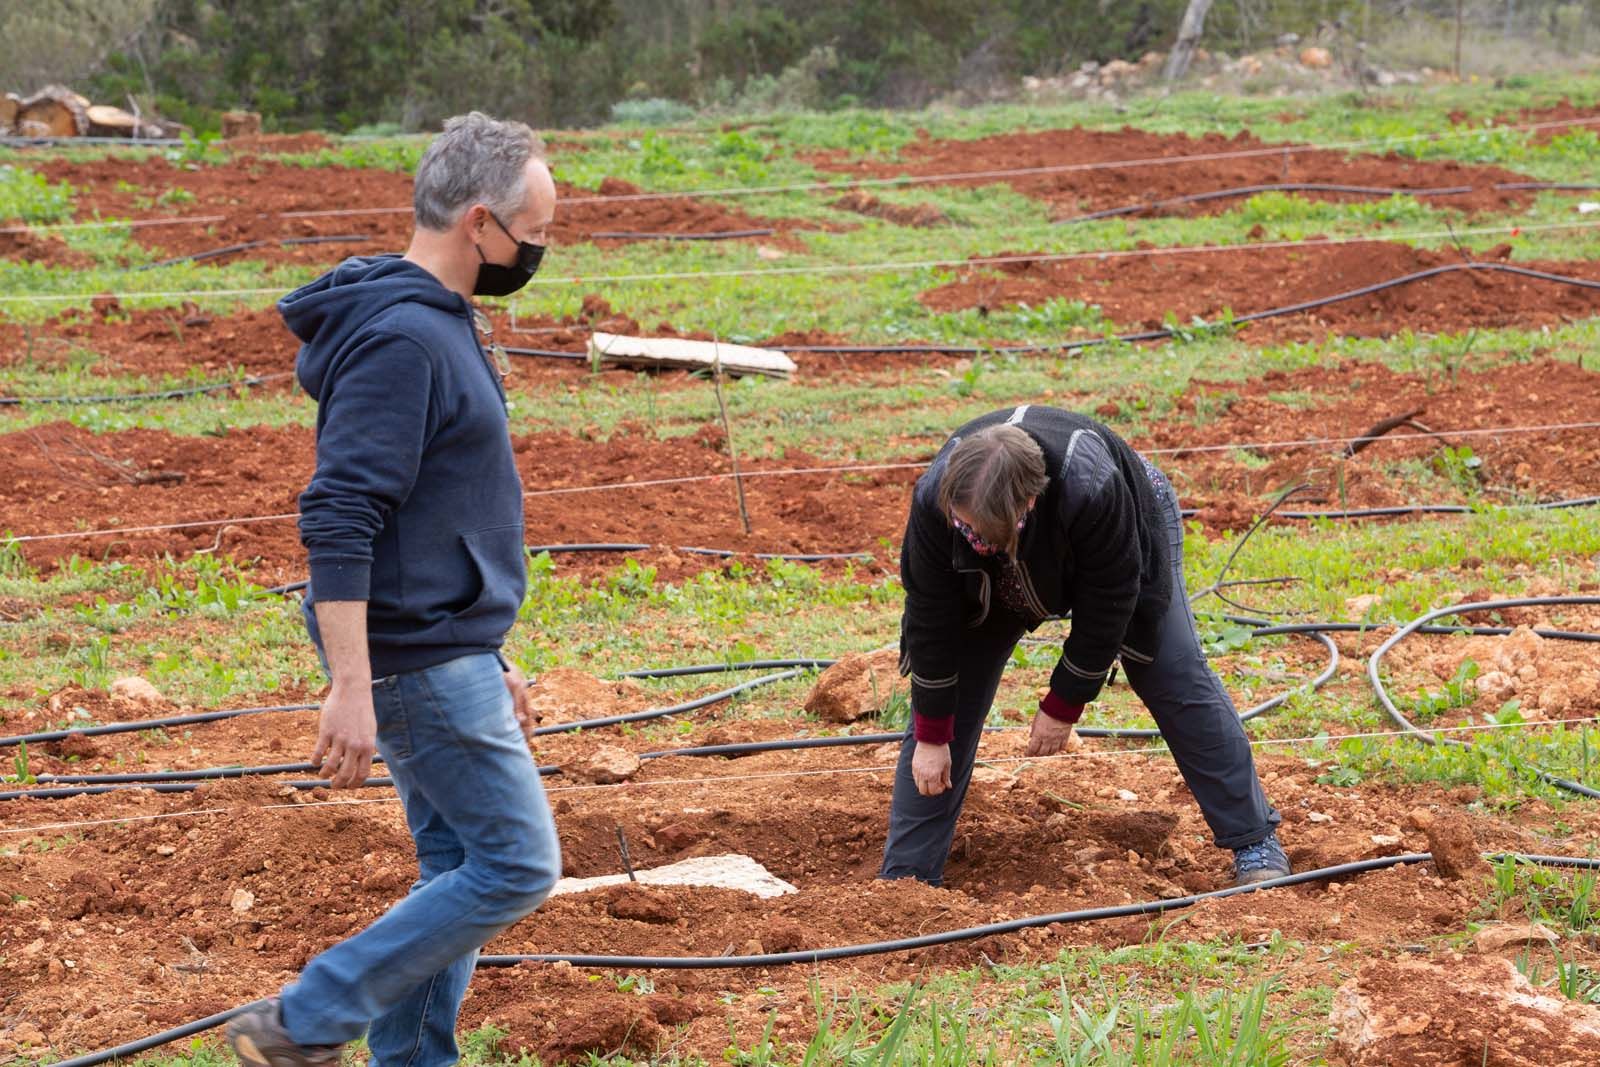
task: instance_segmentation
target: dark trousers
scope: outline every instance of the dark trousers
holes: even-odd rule
[[[1183,529],[1174,492],[1163,481],[1161,494],[1175,577],[1173,601],[1164,621],[1157,655],[1152,663],[1123,662],[1126,679],[1152,715],[1219,847],[1233,849],[1256,843],[1270,834],[1281,818],[1265,797],[1253,761],[1252,751],[1233,702],[1206,660],[1184,589],[1182,566]],[[895,778],[881,878],[913,877],[939,885],[970,780],[982,729],[1010,654],[1025,628],[1001,616],[976,629],[955,666],[960,678],[951,754],[951,788],[936,797],[923,796],[917,790],[911,769],[916,743],[909,730],[902,745]]]

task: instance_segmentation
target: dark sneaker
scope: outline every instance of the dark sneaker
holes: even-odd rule
[[[1274,831],[1260,842],[1234,850],[1234,864],[1235,884],[1240,885],[1252,884],[1291,874],[1291,865]]]
[[[241,1062],[248,1067],[339,1067],[341,1056],[341,1046],[301,1046],[292,1041],[281,1023],[279,1001],[275,997],[251,1008],[230,1020],[225,1031],[227,1043]]]

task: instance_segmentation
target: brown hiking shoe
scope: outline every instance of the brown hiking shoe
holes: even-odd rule
[[[274,997],[251,1007],[228,1022],[225,1033],[227,1043],[244,1067],[339,1067],[342,1046],[301,1046],[292,1040],[282,1025],[278,998]]]

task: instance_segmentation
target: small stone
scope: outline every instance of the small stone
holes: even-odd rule
[[[909,683],[899,673],[900,658],[897,648],[886,648],[868,653],[846,654],[821,674],[804,702],[805,711],[829,722],[850,723],[876,713],[887,707],[894,695],[908,691]]]
[[[1352,621],[1361,621],[1369,616],[1374,606],[1378,604],[1381,598],[1377,595],[1371,594],[1365,594],[1345,599],[1346,618]]]
[[[113,681],[109,689],[113,698],[131,703],[146,705],[163,704],[167,702],[163,694],[147,680],[138,676],[125,676]]]
[[[1330,815],[1317,811],[1309,812],[1307,816],[1308,821],[1321,824],[1328,823],[1332,823],[1335,819]]]
[[[156,854],[165,857],[174,856],[177,850],[175,846],[162,844],[155,847]]]
[[[1408,823],[1417,830],[1425,830],[1434,823],[1436,817],[1434,813],[1428,809],[1419,807],[1411,810],[1407,816]]]
[[[1393,847],[1401,844],[1403,839],[1400,835],[1388,834],[1375,834],[1370,836],[1373,844],[1383,847]]]
[[[233,891],[230,900],[230,909],[237,914],[243,914],[251,910],[255,902],[254,894],[249,890],[242,888],[238,888]]]
[[[1124,789],[1119,789],[1116,794],[1117,799],[1126,802],[1135,802],[1139,800],[1138,794],[1130,790]]]
[[[623,748],[613,745],[602,745],[589,754],[561,767],[564,774],[581,781],[597,784],[613,784],[629,780],[639,772],[642,764],[637,756]]]
[[[1481,929],[1474,937],[1474,946],[1482,953],[1492,953],[1512,945],[1522,946],[1538,942],[1555,945],[1559,939],[1558,935],[1547,927],[1537,923],[1525,924],[1494,924]]]

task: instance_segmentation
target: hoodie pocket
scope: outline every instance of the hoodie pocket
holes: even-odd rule
[[[514,621],[526,590],[526,578],[522,524],[513,524],[464,533],[461,539],[479,585],[476,598],[453,618],[460,638],[470,640],[485,637],[479,630],[489,624],[498,624],[502,632]]]

